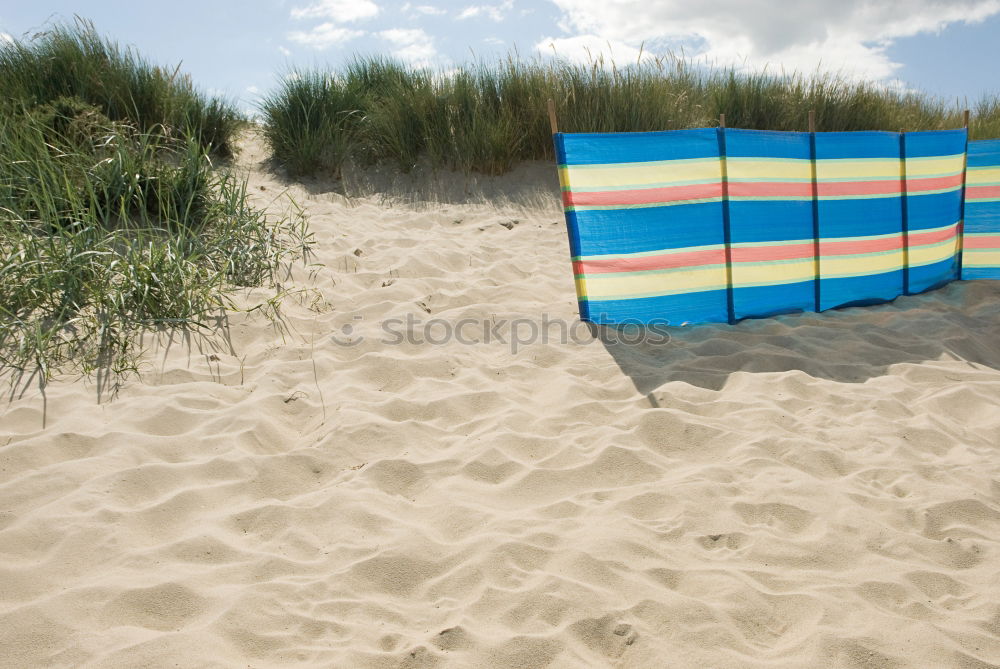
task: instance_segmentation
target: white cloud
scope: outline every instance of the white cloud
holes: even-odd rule
[[[286,58],[291,56],[292,54],[291,50],[283,46],[279,45],[278,50],[282,55],[286,57]]]
[[[337,44],[351,40],[364,35],[364,31],[349,29],[327,22],[314,27],[308,31],[293,31],[288,34],[288,39],[300,44],[317,49],[325,49]]]
[[[305,7],[296,7],[291,10],[291,18],[299,20],[306,19],[327,19],[308,30],[290,32],[287,36],[289,40],[320,50],[351,40],[364,35],[364,31],[344,27],[342,24],[371,19],[379,13],[379,6],[371,0],[319,0]],[[282,54],[289,55],[283,49]]]
[[[10,34],[6,33],[0,32],[0,42],[14,43],[14,38]]]
[[[254,85],[251,85],[246,87],[246,92],[251,93],[249,94],[255,95],[259,93],[260,91],[258,87]]]
[[[565,60],[580,63],[592,63],[602,59],[606,62],[621,65],[634,63],[641,59],[650,58],[651,54],[640,47],[635,47],[620,41],[612,41],[593,35],[580,35],[575,37],[565,38],[545,37],[534,46],[538,51],[559,57]]]
[[[636,51],[643,42],[657,46],[684,46],[685,52],[714,64],[755,68],[768,67],[807,72],[834,71],[850,76],[864,76],[882,79],[890,77],[901,67],[891,59],[887,51],[895,40],[921,33],[936,32],[955,22],[975,23],[1000,12],[1000,0],[801,0],[797,2],[776,2],[772,0],[717,0],[713,3],[678,0],[552,0],[563,12],[561,26],[571,37],[544,41],[539,48],[555,41],[558,52],[578,46],[596,44],[598,39],[612,42],[616,58],[629,60],[623,52],[626,45]]]
[[[505,44],[505,40],[495,37],[488,37],[483,40],[486,44],[497,45],[501,45]]]
[[[496,22],[503,21],[507,12],[511,10],[513,6],[513,0],[506,0],[496,5],[476,5],[468,6],[460,12],[457,18],[460,20],[481,16],[485,16]]]
[[[402,6],[402,11],[406,13],[413,13],[427,15],[441,15],[446,13],[445,11],[437,7],[429,5],[413,5],[408,2]]]
[[[397,28],[382,31],[377,34],[394,46],[393,55],[417,67],[430,67],[438,58],[438,54],[433,42],[433,38],[421,29],[401,29]]]
[[[371,0],[319,0],[305,7],[296,7],[291,10],[291,18],[296,19],[306,19],[310,18],[323,19],[337,23],[344,23],[373,18],[380,12],[377,4]]]

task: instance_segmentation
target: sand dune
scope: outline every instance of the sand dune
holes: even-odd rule
[[[288,184],[266,169],[261,145],[249,138],[243,155],[258,202],[280,209],[286,188],[311,216],[320,267],[297,268],[284,287],[304,291],[287,298],[281,319],[230,312],[228,342],[148,338],[145,375],[98,405],[95,380],[66,380],[24,393],[0,409],[0,667],[496,667],[849,668],[1000,667],[1000,283],[970,282],[877,307],[676,330],[662,343],[616,341],[612,333],[575,326],[560,340],[559,323],[574,324],[575,300],[552,166],[534,164],[504,178],[472,180],[450,174],[352,177],[344,197],[323,183]],[[526,338],[546,313],[551,336],[511,348],[512,321]],[[463,342],[429,343],[465,318]],[[387,342],[400,327],[411,316],[412,341]]]

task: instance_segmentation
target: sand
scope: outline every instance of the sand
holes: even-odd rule
[[[229,340],[147,338],[143,377],[126,383],[113,399],[92,379],[62,379],[41,390],[35,385],[0,408],[0,667],[768,667],[996,667],[1000,660],[1000,283],[969,282],[881,306],[675,330],[664,343],[623,342],[581,327],[512,349],[510,323],[574,322],[575,302],[554,169],[532,164],[500,179],[470,179],[450,174],[352,176],[343,187],[323,182],[289,183],[269,169],[260,142],[248,137],[242,157],[256,201],[277,211],[291,194],[311,218],[318,266],[297,269],[281,283],[290,291],[279,318],[229,312]],[[389,341],[383,323],[410,315],[415,336],[441,340],[445,326],[466,319],[464,342]],[[238,299],[249,305],[266,293],[258,290]]]

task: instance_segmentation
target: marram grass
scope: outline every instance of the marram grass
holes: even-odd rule
[[[228,170],[212,164],[212,154],[232,141],[232,127],[211,123],[211,106],[201,117],[193,111],[202,99],[188,87],[147,89],[148,82],[166,82],[133,55],[118,74],[113,66],[100,94],[55,96],[57,90],[88,91],[85,79],[93,74],[87,56],[73,62],[78,66],[52,73],[42,61],[65,48],[73,53],[102,44],[86,29],[27,44],[0,45],[0,87],[13,96],[0,101],[0,366],[12,372],[11,380],[40,373],[44,379],[62,369],[103,370],[117,377],[137,369],[137,338],[147,328],[207,328],[209,319],[229,304],[228,294],[234,287],[271,285],[281,264],[308,250],[310,238],[302,219],[271,220],[249,204],[245,183]],[[31,69],[39,80],[29,82]]]
[[[337,71],[304,70],[288,72],[262,104],[265,133],[277,159],[294,174],[337,174],[347,160],[363,165],[382,161],[406,171],[423,159],[433,167],[500,175],[525,160],[552,159],[552,145],[545,101],[555,100],[560,130],[568,132],[609,132],[661,130],[714,126],[722,112],[731,127],[779,130],[805,130],[809,110],[815,110],[819,131],[874,130],[925,130],[958,127],[962,124],[962,108],[922,94],[897,90],[883,85],[837,77],[744,73],[731,69],[697,68],[674,58],[649,59],[624,67],[598,62],[587,65],[550,61],[478,63],[443,72],[412,68],[382,57],[359,58]],[[1000,137],[1000,104],[994,96],[973,105],[972,131],[975,138]]]
[[[231,150],[234,136],[243,121],[233,105],[223,98],[206,96],[194,87],[189,77],[177,67],[159,67],[153,65],[131,48],[124,48],[100,35],[91,23],[78,18],[74,24],[56,24],[26,40],[0,41],[0,100],[15,100],[29,107],[50,103],[60,98],[70,97],[93,105],[112,121],[127,121],[142,131],[193,139],[203,148],[217,155],[227,155]]]

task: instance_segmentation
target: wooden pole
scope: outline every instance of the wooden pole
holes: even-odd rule
[[[970,112],[967,108],[963,113],[963,124],[968,132],[969,127],[970,117]]]
[[[725,115],[724,113],[719,115],[719,127],[722,128],[726,128]]]
[[[811,109],[808,113],[808,132],[813,133],[815,132],[815,111]]]
[[[558,134],[558,126],[557,121],[554,101],[552,99],[548,99],[547,103],[547,107],[551,130],[552,134]]]

